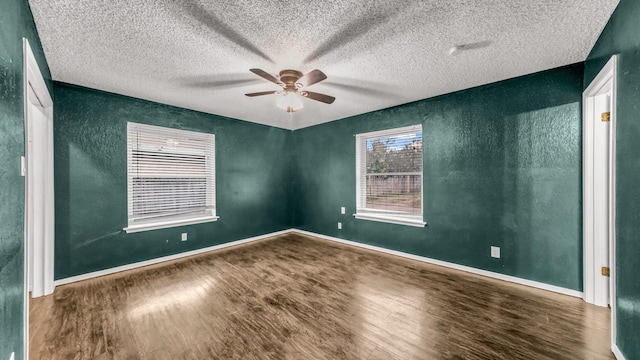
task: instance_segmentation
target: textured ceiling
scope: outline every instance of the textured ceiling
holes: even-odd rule
[[[302,1],[208,0],[109,0],[29,0],[54,80],[65,82],[244,120],[290,129],[300,128],[581,61],[585,59],[619,0],[333,0],[309,2]],[[277,95],[248,98],[245,93],[279,89],[276,85],[249,72],[249,68],[260,68],[275,75],[282,69],[291,68],[305,72],[318,68],[328,76],[327,80],[311,86],[309,90],[334,96],[338,99],[331,106],[303,98],[304,108],[291,116],[275,106]],[[452,46],[477,43],[488,46],[473,46],[454,55],[448,54]]]

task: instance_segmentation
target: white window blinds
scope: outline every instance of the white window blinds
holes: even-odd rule
[[[356,135],[357,179],[357,218],[386,221],[419,226],[424,226],[422,219],[422,164],[423,160],[422,135],[421,125],[412,126]]]
[[[216,219],[215,196],[215,136],[211,134],[133,123],[128,123],[127,137],[128,191],[128,232],[188,224],[198,222],[212,221]]]

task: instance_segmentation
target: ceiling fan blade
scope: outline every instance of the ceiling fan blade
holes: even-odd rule
[[[245,95],[249,97],[252,97],[266,95],[274,94],[278,91],[264,91],[262,92],[249,93],[245,94]]]
[[[332,104],[335,100],[336,99],[335,97],[319,93],[307,91],[304,91],[300,94],[304,97],[318,101],[328,104]]]
[[[260,69],[254,68],[250,69],[250,71],[259,76],[267,80],[276,84],[280,84],[279,80],[273,76],[266,72]]]
[[[321,71],[317,69],[314,69],[306,74],[297,81],[299,83],[306,87],[327,79],[327,76]]]

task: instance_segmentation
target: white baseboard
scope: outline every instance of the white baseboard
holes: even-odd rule
[[[614,355],[617,360],[625,360],[625,358],[618,347],[617,348],[617,344],[612,344],[612,351]]]
[[[285,234],[291,232],[291,229],[275,232],[235,241],[209,247],[194,250],[167,256],[134,263],[88,273],[61,279],[54,281],[54,285],[57,286],[98,277],[155,264],[178,259],[203,253],[222,249],[260,240],[267,238]]]
[[[432,264],[463,271],[488,277],[550,291],[570,296],[582,298],[583,292],[556,286],[512,276],[479,269],[462,265],[420,256],[412,254],[384,248],[324,235],[297,229],[293,229],[293,231],[304,235],[312,236],[336,242],[389,254],[406,258]]]
[[[57,286],[98,277],[159,263],[222,249],[268,238],[293,232],[358,247],[419,261],[489,277],[558,293],[581,298],[583,297],[583,293],[578,291],[498,273],[425,257],[412,254],[333,237],[297,229],[289,229],[213,246],[135,263],[56,280],[53,285]],[[619,360],[624,358],[616,347],[613,348],[614,354],[618,351],[619,356],[615,355]]]

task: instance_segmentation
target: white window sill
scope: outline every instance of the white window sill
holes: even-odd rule
[[[164,221],[134,225],[129,226],[124,229],[126,233],[131,233],[167,228],[188,225],[217,221],[219,218],[219,216],[208,216],[204,217],[185,219]]]
[[[384,215],[380,214],[364,214],[360,213],[352,215],[357,219],[384,222],[389,223],[403,225],[418,227],[425,227],[426,223],[421,220],[413,218],[409,218],[397,216]]]

